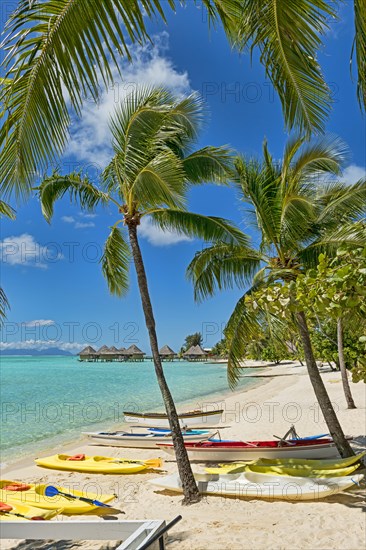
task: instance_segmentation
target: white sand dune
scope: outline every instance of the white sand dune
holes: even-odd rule
[[[292,550],[296,548],[303,550],[359,550],[366,547],[365,491],[357,487],[346,494],[336,495],[321,501],[295,503],[278,501],[244,500],[212,496],[204,498],[198,505],[181,507],[182,496],[162,492],[144,482],[158,475],[152,472],[126,476],[87,475],[42,469],[29,460],[5,469],[2,473],[2,478],[34,482],[53,482],[79,489],[94,490],[96,485],[101,492],[115,492],[119,495],[116,506],[125,512],[121,519],[163,518],[168,521],[181,513],[184,519],[169,533],[168,546],[171,550]],[[249,390],[236,393],[214,402],[208,398],[193,406],[216,406],[225,409],[223,425],[231,427],[220,431],[222,438],[265,439],[284,434],[293,423],[301,436],[328,432],[317,403],[305,369],[293,363],[269,368],[258,372],[259,385]],[[345,432],[355,436],[354,448],[358,450],[366,448],[366,394],[364,383],[352,384],[352,390],[358,409],[346,410],[339,372],[324,372],[322,376]],[[153,458],[162,453],[153,451],[91,446],[83,442],[69,452],[132,458]],[[33,548],[80,548],[80,544],[60,543],[56,546],[26,542],[2,541],[1,548],[17,548],[23,550]],[[165,469],[170,473],[176,472],[176,464],[166,455]],[[100,543],[85,542],[83,548],[102,548]],[[203,472],[203,465],[194,464],[194,470]],[[55,454],[66,449],[54,449]]]

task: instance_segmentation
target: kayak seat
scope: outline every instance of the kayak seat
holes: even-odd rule
[[[17,492],[22,491],[26,491],[30,489],[32,487],[31,486],[27,484],[14,482],[1,488],[4,489],[2,490],[9,491]]]
[[[71,461],[81,461],[85,460],[85,454],[76,454],[78,455],[74,455],[67,458],[66,460]]]

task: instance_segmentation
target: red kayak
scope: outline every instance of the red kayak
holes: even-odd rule
[[[261,458],[289,458],[312,459],[335,458],[339,456],[336,446],[331,438],[322,438],[318,439],[287,440],[251,441],[207,441],[199,443],[184,443],[190,459],[205,462],[246,461],[255,460]],[[158,444],[160,448],[169,454],[174,455],[174,448],[172,444]]]

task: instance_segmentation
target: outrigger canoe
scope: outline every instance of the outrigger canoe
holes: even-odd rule
[[[143,433],[121,431],[111,432],[93,432],[83,433],[91,440],[90,442],[98,445],[124,447],[152,449],[157,448],[157,444],[162,443],[173,443],[170,430],[166,430],[162,431],[156,430]],[[189,442],[195,441],[198,442],[207,440],[214,435],[214,432],[199,430],[188,430],[182,433],[184,441]]]
[[[221,420],[222,415],[224,411],[220,410],[210,411],[195,410],[177,414],[182,427],[186,426],[203,427],[214,426],[218,424]],[[148,413],[140,413],[124,411],[125,422],[129,424],[135,424],[149,426],[169,428],[169,423],[167,415],[164,413],[158,413],[154,412]]]
[[[250,461],[262,458],[314,458],[318,459],[339,456],[338,451],[332,439],[317,439],[316,440],[268,441],[209,441],[201,443],[185,443],[186,450],[190,459],[205,462],[221,462]],[[174,455],[174,447],[170,444],[159,444],[158,447],[170,455]]]
[[[107,504],[117,497],[113,494],[98,494],[90,492],[85,492],[67,488],[56,485],[57,491],[71,496],[67,497],[60,494],[53,496],[46,496],[45,492],[49,484],[27,484],[14,481],[4,480],[0,480],[0,500],[4,502],[14,501],[20,504],[24,504],[48,510],[57,510],[62,508],[64,514],[80,514],[87,513],[96,509],[96,505],[78,499],[81,498],[86,498],[92,501],[97,501]],[[72,499],[73,495],[76,499]]]
[[[272,469],[273,467],[288,468],[308,471],[317,470],[338,472],[347,468],[355,466],[358,468],[363,465],[362,458],[366,455],[366,451],[348,458],[324,459],[318,460],[312,459],[301,459],[297,458],[287,459],[267,459],[263,458],[249,462],[225,463],[220,464],[215,468],[205,468],[208,473],[221,475],[231,473],[239,473],[245,471],[247,466],[253,466]]]
[[[79,455],[73,456],[62,454],[59,454],[48,457],[35,459],[36,464],[43,467],[51,469],[84,472],[89,473],[112,474],[130,474],[139,472],[151,468],[157,469],[162,467],[163,461],[160,459],[153,459],[144,461],[123,459],[111,457],[97,456],[91,456]]]
[[[316,500],[336,494],[349,488],[353,487],[361,481],[363,475],[329,478],[311,478],[279,476],[273,476],[250,472],[240,474],[224,475],[194,474],[200,493],[221,496],[232,496],[245,498],[258,499],[301,501],[306,500]],[[170,475],[147,481],[160,489],[183,493],[182,484],[179,475]]]
[[[62,508],[51,510],[46,510],[36,507],[27,505],[17,501],[8,499],[6,502],[0,502],[0,521],[24,521],[49,520],[58,514],[63,512]]]

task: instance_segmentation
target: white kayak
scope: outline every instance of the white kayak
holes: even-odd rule
[[[207,411],[199,410],[195,410],[181,413],[177,413],[181,427],[189,426],[190,427],[205,427],[216,426],[221,420],[224,410]],[[129,424],[136,424],[146,426],[151,426],[169,428],[169,423],[167,415],[164,413],[137,413],[124,411],[125,422]]]
[[[335,458],[339,456],[338,452],[333,440],[329,439],[280,441],[223,441],[211,439],[205,442],[196,442],[184,443],[190,460],[204,462],[223,462],[250,461],[265,458],[290,458],[313,459]],[[167,443],[163,443],[158,445],[160,449],[173,456],[175,455],[173,446]]]
[[[124,431],[110,432],[91,432],[83,433],[90,439],[90,443],[107,446],[111,446],[149,449],[156,448],[158,444],[165,443],[173,444],[170,430],[157,430],[155,431],[146,431],[146,433],[128,432]],[[189,430],[182,433],[185,442],[199,442],[206,441],[215,434],[213,432],[202,430]]]
[[[225,475],[203,474],[194,474],[200,493],[221,496],[231,496],[254,499],[283,500],[299,501],[306,500],[316,500],[336,494],[357,485],[363,477],[362,473],[357,475],[331,478],[313,478],[280,476],[248,472],[238,474]],[[183,493],[180,477],[175,474],[147,481],[158,488]]]

